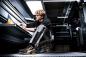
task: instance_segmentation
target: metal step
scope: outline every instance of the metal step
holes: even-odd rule
[[[67,34],[68,33],[69,35],[69,32],[55,32],[58,34],[62,34],[66,33]]]
[[[54,37],[61,38],[69,38],[71,36],[56,36]]]

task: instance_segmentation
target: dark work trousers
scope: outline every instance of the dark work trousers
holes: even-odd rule
[[[42,24],[40,24],[37,28],[32,37],[33,38],[31,38],[29,43],[33,44],[34,46],[38,46],[40,41],[42,38],[46,30],[46,26],[45,26]]]

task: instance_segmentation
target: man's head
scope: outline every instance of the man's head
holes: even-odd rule
[[[37,10],[35,13],[36,17],[36,21],[41,22],[43,22],[45,15],[45,11],[43,10]]]

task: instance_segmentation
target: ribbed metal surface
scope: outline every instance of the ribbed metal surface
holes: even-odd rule
[[[45,2],[65,2],[76,1],[80,1],[78,0],[42,0]]]
[[[86,53],[74,52],[71,52],[67,53],[54,53],[42,54],[26,54],[28,55],[22,54],[14,54],[4,55],[4,57],[6,56],[9,57],[73,57],[82,56],[86,56]]]

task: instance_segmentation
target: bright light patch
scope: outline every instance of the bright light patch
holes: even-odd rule
[[[68,16],[63,16],[61,17],[56,17],[59,18],[68,18]]]
[[[77,0],[77,2],[80,2],[80,0]]]
[[[26,3],[30,9],[33,15],[35,15],[35,11],[41,9],[43,9],[41,1],[26,1]]]

